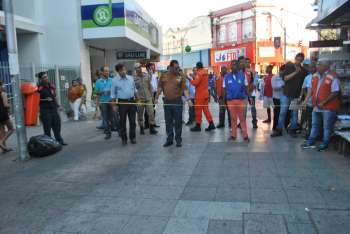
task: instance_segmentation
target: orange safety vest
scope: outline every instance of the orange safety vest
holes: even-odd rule
[[[318,84],[321,79],[319,73],[317,73],[313,75],[312,82],[312,101],[314,108],[319,103],[328,98],[331,94],[331,88],[336,76],[334,73],[328,73],[324,79],[323,78],[322,83],[320,86],[318,93],[317,92]],[[323,108],[321,109],[328,110],[338,110],[340,107],[340,101],[339,97],[337,97],[325,104]]]

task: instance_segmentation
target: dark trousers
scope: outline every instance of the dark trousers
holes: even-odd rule
[[[256,102],[255,98],[256,99],[254,96],[250,96],[249,98],[249,102],[251,107],[251,113],[253,126],[255,123],[256,125],[258,121],[257,118],[256,103]]]
[[[222,98],[219,98],[218,102],[219,104],[219,125],[220,125],[224,126],[225,124],[225,115],[227,111],[227,113],[229,126],[231,126],[231,118],[229,109],[228,109],[226,101]]]
[[[102,118],[103,119],[104,129],[105,134],[109,135],[111,134],[111,130],[113,121],[113,113],[114,115],[111,105],[108,103],[102,103],[100,106]]]
[[[127,139],[127,132],[126,123],[128,117],[129,123],[129,139],[135,139],[136,137],[136,120],[137,106],[133,104],[122,104],[125,103],[136,102],[133,100],[124,100],[118,99],[119,103],[120,103],[119,107],[120,123],[120,135],[122,139],[122,140],[126,141]]]
[[[57,110],[41,110],[40,113],[40,118],[43,125],[44,133],[46,135],[50,137],[51,137],[51,130],[53,131],[55,139],[59,142],[61,143],[63,142],[63,138],[61,136],[61,122],[59,114]]]
[[[280,111],[280,99],[273,98],[274,107],[273,110],[274,115],[273,120],[273,130],[276,130],[278,123]]]
[[[177,143],[182,143],[182,136],[181,138],[182,132],[182,121],[183,103],[181,99],[181,98],[177,100],[169,100],[163,99],[164,101],[164,110],[166,126],[167,140],[167,142],[173,142],[174,138],[174,131],[175,133],[175,139]]]
[[[196,107],[192,106],[190,107],[189,107],[188,111],[189,117],[188,122],[193,123],[195,120],[195,108]],[[192,102],[195,106],[195,100],[193,99],[191,99]]]

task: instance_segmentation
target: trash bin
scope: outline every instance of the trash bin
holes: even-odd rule
[[[40,94],[37,92],[38,88],[37,86],[31,83],[22,83],[21,86],[21,90],[23,95],[25,99],[24,102],[24,109],[25,125],[28,126],[33,126],[37,125],[39,108],[40,98]]]

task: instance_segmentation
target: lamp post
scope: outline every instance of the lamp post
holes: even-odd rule
[[[12,89],[14,94],[14,110],[16,129],[17,136],[18,154],[19,161],[23,161],[29,159],[27,148],[27,142],[26,129],[24,123],[23,105],[22,96],[20,89],[19,65],[18,62],[18,52],[17,45],[16,30],[14,21],[13,6],[13,0],[2,0],[3,5],[5,14],[5,23],[7,44],[9,61],[9,66],[12,85]]]
[[[279,18],[277,16],[272,14],[272,13],[268,11],[261,14],[266,15],[267,15],[275,17],[276,20],[279,24],[283,30],[284,36],[284,60],[286,63],[287,59],[287,32],[285,24],[283,24]]]

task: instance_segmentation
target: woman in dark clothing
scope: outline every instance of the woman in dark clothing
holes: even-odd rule
[[[14,130],[13,124],[12,123],[9,117],[9,111],[10,105],[9,105],[6,92],[4,92],[2,85],[3,85],[1,81],[0,84],[0,148],[2,149],[3,153],[6,153],[12,151],[12,149],[6,147],[6,140],[13,134]]]

